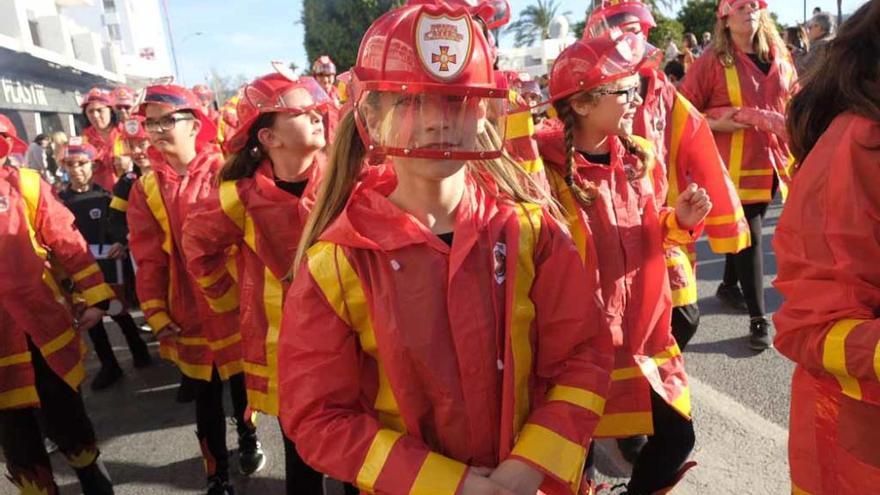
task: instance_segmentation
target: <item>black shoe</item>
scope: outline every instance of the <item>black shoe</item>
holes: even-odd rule
[[[770,335],[770,322],[765,318],[759,317],[751,319],[750,326],[749,347],[754,350],[758,351],[762,351],[772,347],[772,339]]]
[[[208,478],[207,495],[234,495],[235,491],[233,485],[229,481],[217,476]]]
[[[265,466],[267,460],[264,452],[261,447],[261,445],[257,438],[257,434],[255,429],[248,429],[247,431],[239,433],[239,465],[241,473],[247,476],[259,471]]]
[[[639,435],[631,437],[617,439],[617,444],[623,458],[630,464],[634,464],[640,453],[642,448],[644,447],[648,440],[646,435]]]
[[[738,285],[729,285],[721,283],[716,292],[716,296],[725,306],[738,311],[747,311],[748,308],[741,290]]]
[[[123,376],[123,372],[119,366],[102,366],[95,378],[90,385],[91,390],[96,391],[102,390],[108,388],[116,382]]]
[[[83,495],[114,495],[113,485],[100,459],[96,459],[95,462],[84,468],[74,469],[79,480]]]
[[[175,398],[176,402],[183,404],[193,402],[195,399],[195,387],[192,380],[184,375],[181,375],[181,381]]]
[[[143,350],[139,350],[135,352],[132,352],[133,360],[133,364],[135,368],[142,368],[150,366],[153,362],[152,358],[149,353],[145,345]]]

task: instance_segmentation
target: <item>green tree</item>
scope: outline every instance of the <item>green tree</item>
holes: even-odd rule
[[[514,46],[519,47],[530,45],[539,40],[549,39],[549,30],[551,22],[558,14],[559,5],[556,0],[537,0],[537,4],[533,4],[528,6],[521,11],[517,20],[511,23],[505,30],[514,34]],[[567,11],[561,14],[567,17],[571,13]]]
[[[329,55],[334,61],[339,71],[345,71],[355,64],[361,40],[372,22],[393,7],[402,4],[401,0],[303,0],[302,23],[305,29],[304,43],[310,62],[322,55]]]
[[[716,4],[714,0],[687,0],[677,15],[677,21],[681,24],[683,31],[695,34],[699,40],[702,32],[714,32],[714,28],[716,19]]]
[[[683,39],[683,35],[685,31],[683,25],[677,20],[665,16],[655,9],[654,16],[657,26],[650,31],[648,38],[649,42],[656,47],[664,49],[670,39],[678,43]]]

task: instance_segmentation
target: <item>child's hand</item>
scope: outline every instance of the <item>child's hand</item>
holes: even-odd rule
[[[678,198],[675,207],[675,213],[678,224],[681,228],[690,230],[699,224],[706,216],[712,208],[712,204],[705,189],[699,187],[692,183],[688,187]]]

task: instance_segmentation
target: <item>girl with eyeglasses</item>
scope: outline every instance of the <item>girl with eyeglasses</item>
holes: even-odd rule
[[[237,109],[240,124],[224,145],[229,158],[220,172],[220,185],[190,213],[185,224],[183,244],[190,271],[200,283],[200,288],[209,300],[220,299],[231,290],[229,297],[240,301],[240,333],[244,347],[245,377],[249,407],[272,416],[279,416],[278,348],[283,298],[289,286],[289,274],[298,242],[316,193],[323,166],[325,141],[323,119],[331,99],[313,78],[305,77],[299,79],[275,73],[257,79],[244,88]],[[323,476],[304,463],[290,440],[284,436],[287,494],[320,495],[323,491]],[[230,249],[238,251],[240,284],[236,283],[226,264]]]
[[[695,241],[702,229],[702,221],[712,206],[705,191],[692,185],[682,192],[673,208],[665,206],[667,184],[663,167],[648,141],[631,134],[635,112],[641,103],[639,70],[645,68],[645,37],[630,33],[578,41],[560,54],[552,68],[549,88],[552,102],[563,124],[563,130],[538,135],[539,148],[548,168],[551,190],[566,212],[568,224],[584,264],[598,271],[605,316],[610,324],[614,348],[614,372],[604,412],[594,436],[616,438],[642,434],[650,435],[633,464],[632,477],[626,488],[629,495],[648,494],[671,488],[681,476],[694,442],[688,384],[681,352],[671,333],[671,292],[664,253],[667,247]]]
[[[207,298],[201,292],[195,277],[190,274],[182,249],[184,220],[195,204],[206,199],[216,184],[222,160],[212,141],[216,135],[216,126],[203,114],[197,97],[186,88],[170,84],[149,86],[136,113],[145,117],[143,124],[151,143],[150,155],[152,170],[136,182],[130,193],[127,216],[130,233],[129,245],[139,270],[137,276],[137,294],[146,318],[160,344],[160,355],[176,363],[181,372],[195,382],[195,402],[197,434],[205,461],[208,493],[222,495],[234,493],[229,480],[225,414],[223,408],[223,380],[229,380],[240,445],[245,442],[250,448],[241,450],[239,457],[241,470],[248,474],[264,461],[247,403],[244,385],[241,341],[238,337],[238,318],[236,294],[232,293],[216,298]]]

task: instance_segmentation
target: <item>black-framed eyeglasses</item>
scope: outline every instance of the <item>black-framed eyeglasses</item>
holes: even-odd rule
[[[618,90],[613,90],[603,91],[598,94],[601,95],[618,95],[616,96],[625,95],[626,97],[626,103],[630,103],[635,100],[636,96],[640,94],[641,85],[636,85],[629,88]]]
[[[148,118],[143,121],[144,129],[148,132],[154,133],[170,131],[172,129],[176,126],[177,122],[191,120],[195,120],[193,116],[181,114],[169,114],[157,119],[152,119]]]

